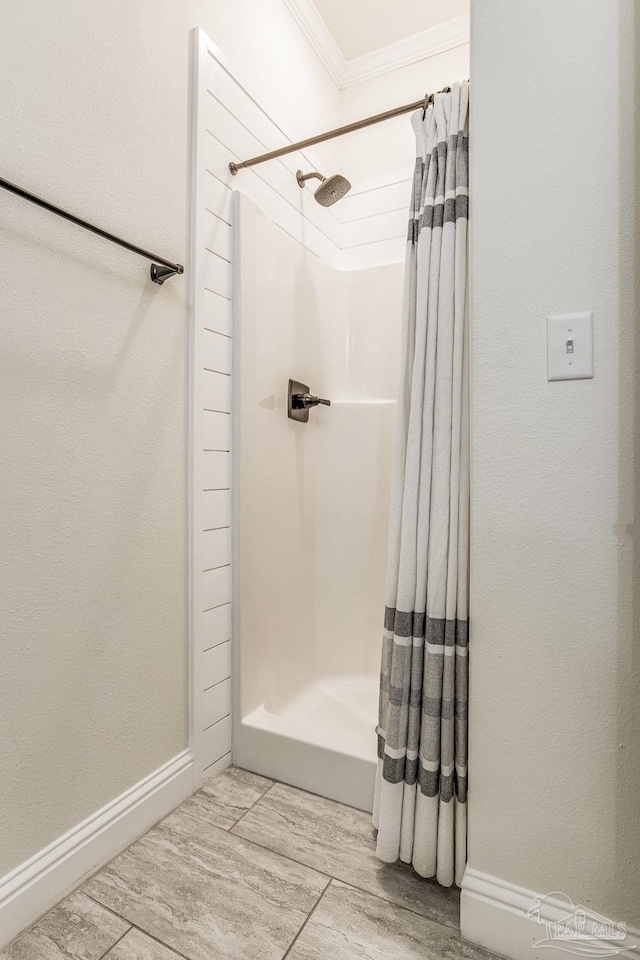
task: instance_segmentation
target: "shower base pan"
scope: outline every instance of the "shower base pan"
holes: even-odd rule
[[[352,677],[348,678],[325,678],[309,686],[275,714],[260,706],[234,725],[234,763],[257,773],[369,812],[372,808],[377,757],[375,728],[377,720],[379,677]]]

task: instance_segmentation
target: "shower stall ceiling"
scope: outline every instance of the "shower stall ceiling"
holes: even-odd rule
[[[235,518],[235,676],[234,761],[241,766],[364,809],[371,809],[375,769],[379,661],[383,617],[390,474],[399,358],[403,265],[396,264],[346,272],[327,265],[265,217],[249,198],[236,193],[235,236]],[[331,406],[311,409],[308,424],[287,418],[287,389],[289,377],[309,385],[311,393],[331,399]]]

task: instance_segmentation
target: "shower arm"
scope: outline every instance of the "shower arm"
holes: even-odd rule
[[[229,170],[234,176],[241,169],[250,167],[268,160],[273,159],[358,130],[389,119],[426,107],[433,102],[435,95],[431,93],[419,100],[349,124],[289,145],[259,156],[237,163],[233,162],[229,163]],[[442,93],[448,93],[452,88],[448,86],[437,92]]]
[[[301,188],[303,187],[306,181],[312,178],[316,178],[322,181],[325,179],[321,173],[315,172],[311,172],[304,175],[300,169],[296,174],[296,178],[298,183]]]

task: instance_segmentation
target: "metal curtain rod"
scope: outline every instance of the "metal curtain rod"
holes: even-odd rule
[[[419,100],[346,125],[253,158],[237,163],[231,162],[228,167],[234,176],[240,169],[249,167],[346,134],[427,106],[434,99],[434,94],[429,94]],[[451,88],[448,86],[437,92],[441,93],[450,92]]]
[[[184,273],[183,265],[172,262],[151,252],[126,241],[42,199],[18,186],[0,178],[0,187],[9,191],[71,222],[151,261],[150,276],[153,282],[161,285],[171,276]]]

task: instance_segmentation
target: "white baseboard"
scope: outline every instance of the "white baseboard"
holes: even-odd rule
[[[461,931],[464,938],[512,960],[549,960],[549,949],[553,950],[552,956],[572,956],[577,958],[588,955],[595,957],[617,956],[629,960],[640,960],[640,931],[627,926],[625,940],[601,938],[597,942],[589,941],[591,948],[588,953],[574,949],[572,944],[553,941],[544,946],[535,946],[548,935],[546,924],[561,921],[569,912],[561,894],[542,895],[481,872],[467,866],[462,883],[461,908]],[[600,918],[587,908],[586,913],[587,930],[591,931]],[[538,896],[541,900],[538,917],[528,915]]]
[[[0,951],[23,930],[52,908],[83,881],[134,841],[193,793],[193,759],[191,750],[187,749],[58,839],[0,880]]]

